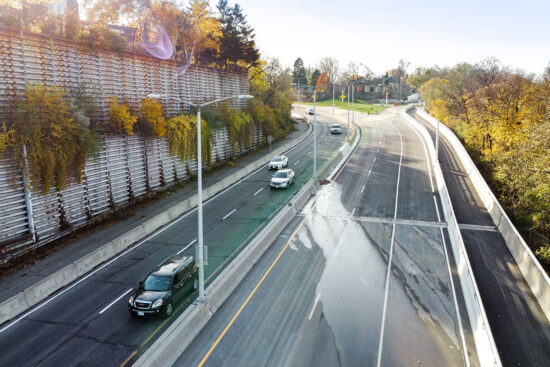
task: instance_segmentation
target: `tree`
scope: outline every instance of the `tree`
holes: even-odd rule
[[[294,63],[294,67],[292,75],[293,77],[293,83],[301,85],[306,85],[309,83],[308,82],[305,69],[303,60],[301,58],[297,58],[295,62]]]
[[[330,80],[328,74],[326,73],[321,73],[316,83],[317,88],[315,89],[319,92],[324,92],[326,88],[327,90],[329,83],[330,85]]]
[[[327,74],[331,82],[336,82],[338,78],[339,68],[339,62],[335,58],[329,57],[325,57],[320,60],[319,65],[320,72],[323,72]]]
[[[311,74],[310,80],[310,84],[311,86],[315,86],[317,85],[317,81],[320,75],[321,75],[321,71],[320,70],[316,68],[316,70],[315,68]]]
[[[183,13],[184,17],[183,21],[185,25],[183,32],[183,36],[182,40],[185,45],[185,49],[189,54],[194,52],[194,60],[200,63],[211,63],[220,53],[220,45],[222,34],[223,36],[220,20],[213,16],[213,13],[211,12],[208,0],[191,0],[187,12]]]
[[[232,7],[229,6],[227,0],[219,0],[217,7],[219,14],[219,18],[222,31],[222,36],[220,42],[220,50],[218,58],[218,62],[220,66],[226,67],[231,64],[242,64],[247,68],[256,66],[259,60],[259,52],[255,45],[253,29],[248,24],[240,6],[236,4]]]
[[[149,9],[143,6],[141,0],[96,0],[94,1],[86,2],[86,9],[88,20],[93,23],[105,24],[119,24],[123,23],[132,26],[138,26],[141,22],[148,14]]]

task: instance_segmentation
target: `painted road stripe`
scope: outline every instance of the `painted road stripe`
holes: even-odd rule
[[[374,157],[373,163],[376,162],[376,157]]]
[[[232,211],[225,215],[222,219],[223,220],[224,220],[234,213],[236,210],[237,209],[233,209]]]
[[[187,246],[182,249],[177,253],[179,255],[180,254],[191,246],[198,241],[196,240],[198,239],[194,239],[194,240],[190,242]]]
[[[385,286],[385,292],[383,306],[383,310],[381,324],[381,328],[379,344],[378,350],[377,367],[381,367],[382,352],[384,339],[385,323],[387,310],[391,270],[395,237],[395,233],[396,225],[394,224],[392,229],[390,244],[388,264],[386,275]],[[396,189],[394,213],[394,217],[393,219],[394,223],[397,219],[397,212],[399,196],[399,190],[400,178],[403,156],[403,140],[402,135],[398,128],[390,121],[390,123],[395,130],[399,133],[400,139],[400,145],[401,147]]]
[[[99,314],[101,314],[107,310],[109,308],[115,303],[118,301],[132,290],[132,288],[130,288],[120,296],[117,298],[112,302],[100,311],[99,310]]]
[[[355,207],[352,211],[351,216],[353,217],[356,210],[356,209]]]
[[[301,162],[300,161],[300,160],[297,161],[293,164],[296,165]]]
[[[270,266],[252,291],[240,307],[236,314],[233,317],[211,347],[198,365],[197,367],[202,367],[209,357],[214,350],[238,317],[254,295],[263,282],[289,246],[293,239],[303,226],[307,218],[304,218],[280,252],[277,257]]]
[[[321,295],[321,292],[319,292],[316,297],[312,308],[310,313],[308,317],[308,320],[311,320],[312,317],[317,305]]]
[[[254,193],[254,197],[255,196],[263,190],[264,188],[263,187],[261,188],[257,191]]]
[[[365,186],[363,186],[361,190],[361,194],[362,193],[364,192]],[[369,173],[370,175],[370,170]]]

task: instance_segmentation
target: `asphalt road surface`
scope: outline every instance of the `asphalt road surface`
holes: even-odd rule
[[[324,186],[298,217],[293,220],[176,362],[176,366],[455,366],[478,366],[477,354],[472,341],[457,279],[452,274],[453,263],[447,233],[432,182],[431,164],[420,136],[399,115],[399,109],[391,109],[378,116],[355,117],[364,134],[360,145],[334,181]]]
[[[439,158],[458,222],[462,227],[461,231],[474,274],[501,359],[504,366],[550,366],[550,324],[521,273],[502,237],[497,231],[491,218],[460,162],[447,140],[441,137]],[[411,114],[427,128],[434,140],[435,138],[435,129],[415,114],[413,109]],[[473,229],[463,226],[472,224],[480,227]]]
[[[179,253],[194,255],[195,251],[197,221],[196,212],[193,211],[161,229],[153,236],[140,243],[127,252],[97,269],[79,281],[45,301],[20,320],[3,325],[0,329],[0,366],[118,366],[122,364],[130,365],[181,312],[197,295],[191,293],[187,300],[177,306],[175,314],[168,320],[148,319],[133,319],[126,309],[130,291],[156,266],[172,255]],[[289,165],[296,173],[295,184],[288,190],[270,190],[269,181],[273,173],[263,168],[207,202],[204,207],[204,239],[208,249],[208,263],[205,267],[205,278],[209,280],[216,276],[228,262],[234,258],[250,239],[312,174],[312,135],[305,142],[287,153]],[[329,119],[318,118],[317,134],[318,152],[317,162],[319,166],[334,155],[342,145],[344,136],[329,136]]]

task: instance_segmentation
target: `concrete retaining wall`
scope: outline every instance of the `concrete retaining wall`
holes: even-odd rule
[[[504,239],[509,249],[547,318],[550,321],[550,279],[503,209],[465,149],[461,143],[451,130],[444,124],[440,123],[439,131],[451,144],[458,155],[465,169],[477,192],[491,216],[500,233]],[[418,110],[420,116],[435,127],[439,121],[427,113],[423,110]]]
[[[479,359],[482,366],[502,366],[501,362],[481,299],[480,295],[464,244],[458,224],[439,163],[433,165],[438,190],[445,218],[447,222],[449,235],[463,294],[464,300],[468,311],[468,315],[474,338]],[[427,145],[432,162],[438,162],[436,157],[434,145],[426,128],[406,112],[415,106],[410,106],[402,111],[402,118],[420,132]]]
[[[196,206],[198,201],[197,194],[177,204],[141,225],[136,227],[75,262],[51,275],[43,280],[0,304],[0,325],[14,318],[45,299],[55,292],[71,283],[94,268],[110,259],[128,248],[136,242],[141,240]],[[313,130],[310,124],[306,133],[296,140],[291,141],[271,152],[265,154],[259,159],[213,185],[203,190],[203,200],[205,201],[231,186],[259,168],[266,166],[272,156],[281,154],[305,140]]]

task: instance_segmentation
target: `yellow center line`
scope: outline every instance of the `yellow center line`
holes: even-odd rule
[[[137,353],[137,350],[133,352],[132,353],[120,366],[120,367],[124,367]]]
[[[288,241],[265,273],[252,291],[240,307],[239,309],[225,328],[214,343],[198,365],[198,367],[202,367],[206,361],[230,328],[243,310],[246,306],[252,297],[266,278],[286,250],[293,239],[300,230],[304,224],[307,218],[304,218],[298,227],[294,232]]]

